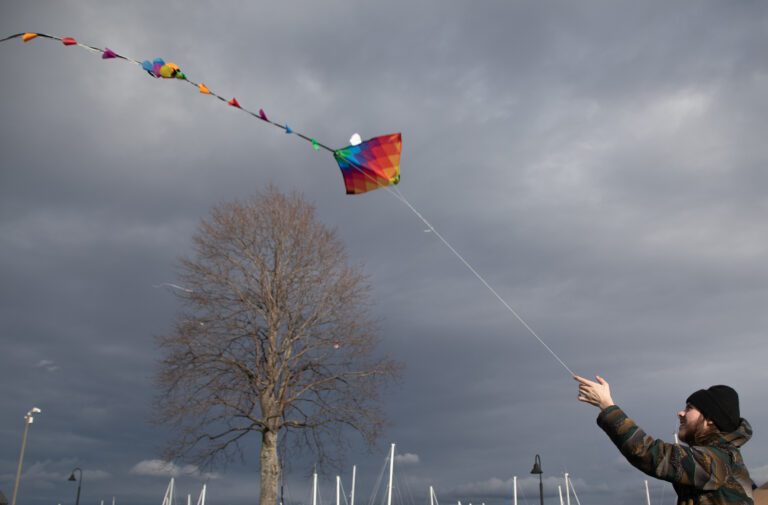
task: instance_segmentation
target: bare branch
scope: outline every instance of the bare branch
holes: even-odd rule
[[[378,337],[371,315],[370,285],[361,268],[348,265],[344,247],[335,232],[316,221],[313,208],[298,195],[284,195],[271,187],[247,202],[226,203],[213,209],[209,218],[202,221],[193,241],[193,254],[179,261],[181,282],[190,290],[176,293],[184,305],[173,332],[157,339],[164,354],[156,379],[160,391],[156,399],[157,421],[174,427],[177,437],[169,442],[167,454],[208,465],[243,456],[239,442],[251,432],[261,433],[262,492],[261,503],[274,503],[271,486],[276,485],[275,476],[279,477],[278,440],[297,450],[310,449],[319,460],[337,461],[337,447],[344,447],[343,433],[356,430],[369,444],[374,442],[386,423],[377,402],[380,388],[398,375],[400,366],[388,358],[375,356]]]

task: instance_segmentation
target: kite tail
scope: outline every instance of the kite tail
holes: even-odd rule
[[[74,45],[102,55],[102,59],[120,59],[134,64],[142,68],[155,78],[175,78],[186,82],[198,89],[200,93],[210,95],[235,108],[239,109],[255,118],[279,128],[288,134],[293,134],[310,143],[315,150],[323,149],[334,154],[335,150],[311,137],[294,130],[287,124],[281,124],[269,119],[263,109],[255,112],[242,106],[236,98],[228,99],[218,94],[201,82],[196,82],[190,79],[182,72],[178,66],[170,62],[166,63],[162,58],[156,58],[152,62],[148,60],[140,61],[120,54],[108,48],[102,48],[81,43],[77,41],[72,37],[62,37],[43,33],[25,32],[8,36],[0,40],[0,43],[14,39],[21,38],[25,43],[37,38],[61,41],[66,46]]]

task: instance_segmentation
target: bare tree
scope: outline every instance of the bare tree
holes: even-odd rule
[[[378,338],[370,313],[370,286],[360,267],[349,266],[344,247],[336,233],[315,220],[314,209],[299,195],[284,195],[272,187],[247,202],[222,204],[214,209],[209,219],[203,220],[194,238],[194,255],[180,260],[183,291],[177,291],[185,306],[172,333],[158,339],[164,355],[156,380],[161,390],[156,399],[158,421],[175,428],[176,438],[169,443],[166,457],[189,459],[208,466],[243,455],[242,442],[252,432],[260,433],[261,505],[275,505],[282,468],[277,443],[292,439],[296,446],[311,449],[320,461],[334,458],[348,428],[358,431],[368,443],[374,443],[385,422],[377,401],[380,387],[396,376],[400,366],[390,359],[374,356]]]

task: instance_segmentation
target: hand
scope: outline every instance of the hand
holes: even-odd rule
[[[579,389],[578,400],[598,407],[602,410],[614,405],[610,391],[610,385],[600,376],[595,377],[597,382],[592,381],[579,376],[574,375],[574,379],[579,383]]]

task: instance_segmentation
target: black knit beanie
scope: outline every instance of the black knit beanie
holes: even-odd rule
[[[734,431],[739,427],[741,419],[740,414],[738,393],[732,388],[725,385],[714,385],[707,389],[700,389],[689,396],[686,402],[700,411],[704,417],[714,422],[720,431],[727,433]]]

